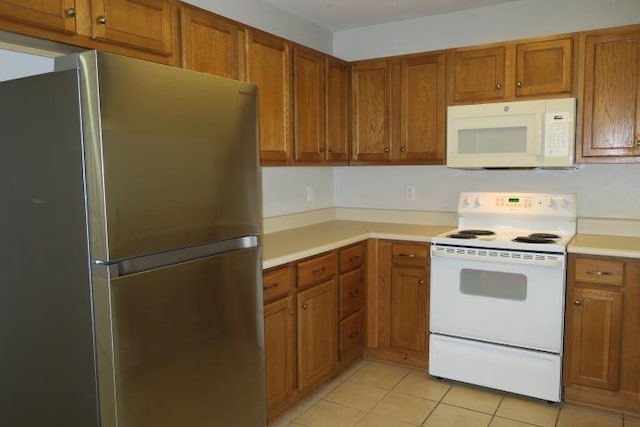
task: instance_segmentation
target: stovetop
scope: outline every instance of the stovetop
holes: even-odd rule
[[[447,232],[432,238],[432,243],[469,247],[563,253],[576,232],[576,194],[522,193],[463,192],[459,194],[458,211],[458,227]]]

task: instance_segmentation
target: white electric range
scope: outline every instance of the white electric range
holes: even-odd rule
[[[500,193],[460,193],[458,204],[458,227],[431,239],[430,351],[429,370],[430,375],[452,379],[552,401],[561,401],[561,376],[566,264],[566,247],[576,232],[576,196],[571,194]]]

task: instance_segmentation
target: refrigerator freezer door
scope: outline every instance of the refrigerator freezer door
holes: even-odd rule
[[[103,53],[87,52],[80,55],[83,97],[92,247],[92,258],[107,261],[259,233],[261,225],[261,188],[259,168],[255,86],[209,75]]]
[[[113,354],[117,419],[119,427],[231,426],[238,427],[266,426],[263,321],[260,261],[260,247],[255,247],[118,278],[111,281],[111,312],[113,324]]]

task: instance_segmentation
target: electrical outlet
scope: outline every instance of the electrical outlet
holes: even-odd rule
[[[307,186],[306,189],[306,199],[308,202],[312,202],[314,199],[314,188],[311,186]]]
[[[413,201],[417,200],[416,199],[416,187],[414,186],[407,186],[406,189],[406,200]]]

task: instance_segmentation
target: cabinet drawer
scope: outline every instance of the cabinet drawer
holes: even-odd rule
[[[622,286],[624,282],[624,263],[620,261],[612,260],[584,259],[576,259],[575,264],[575,279],[579,282],[594,283],[608,285]]]
[[[419,266],[426,266],[428,263],[428,249],[426,244],[393,244],[392,251],[392,263],[397,264]]]
[[[268,271],[263,274],[263,297],[264,301],[267,301],[288,293],[294,286],[294,270],[292,266],[288,266]]]
[[[309,260],[301,262],[297,264],[297,287],[303,287],[326,279],[336,274],[337,266],[336,256],[333,252],[326,255],[313,258]]]
[[[363,269],[359,268],[340,276],[339,280],[340,288],[340,319],[363,308],[364,304],[364,290]]]
[[[339,269],[340,273],[342,273],[360,266],[364,264],[364,255],[365,251],[364,244],[359,244],[359,245],[351,247],[345,249],[340,251],[339,256]]]
[[[342,359],[346,353],[347,354],[360,351],[364,345],[364,311],[361,310],[344,320],[340,322],[340,358]]]

